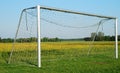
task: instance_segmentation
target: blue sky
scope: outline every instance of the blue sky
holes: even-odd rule
[[[17,27],[20,14],[21,10],[25,8],[35,6],[39,4],[40,5],[48,6],[53,7],[72,10],[83,12],[92,13],[104,15],[117,17],[119,20],[118,25],[120,25],[120,7],[119,9],[120,5],[120,0],[1,0],[0,5],[0,37],[13,37],[15,35],[16,27]],[[120,30],[119,31],[120,33]]]

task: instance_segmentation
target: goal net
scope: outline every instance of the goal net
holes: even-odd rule
[[[117,32],[115,28],[115,19],[117,18],[111,17],[103,16],[92,14],[82,13],[68,10],[56,9],[57,8],[42,7],[38,8],[34,7],[26,9],[25,9],[22,11],[19,23],[14,41],[9,60],[9,63],[17,64],[16,63],[20,64],[29,65],[38,65],[38,61],[43,62],[42,64],[46,66],[57,62],[64,61],[75,61],[81,59],[79,58],[87,57],[91,57],[89,56],[95,57],[99,57],[110,58],[114,57],[114,51],[117,45],[117,40],[115,43],[115,35],[116,35],[115,31]],[[40,49],[38,53],[38,37],[40,35],[40,41],[39,45],[41,50],[40,52]],[[39,30],[38,25],[40,22],[40,31],[37,30]],[[38,55],[41,58],[39,59],[38,60]],[[37,10],[41,9],[40,10],[40,11]]]

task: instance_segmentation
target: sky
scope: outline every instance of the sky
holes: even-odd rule
[[[119,9],[120,5],[120,0],[1,0],[0,5],[0,37],[5,38],[14,37],[18,23],[19,17],[22,10],[22,9],[35,6],[38,5],[39,5],[45,6],[50,7],[48,6],[58,8],[71,10],[76,11],[91,13],[103,15],[109,16],[113,16],[118,18],[118,28],[120,25],[120,7]],[[118,29],[118,34],[120,34],[120,29]]]

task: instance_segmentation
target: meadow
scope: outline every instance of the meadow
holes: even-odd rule
[[[90,42],[86,42],[82,41],[81,42],[77,41],[65,41],[63,42],[43,42],[41,43],[42,67],[40,68],[37,67],[37,48],[36,50],[37,44],[35,43],[16,43],[14,47],[15,49],[13,52],[13,56],[11,62],[11,64],[8,64],[8,61],[10,53],[12,47],[12,43],[0,43],[0,73],[120,73],[120,59],[115,59],[114,44],[114,42],[107,41],[99,42],[95,42],[91,44]],[[88,50],[91,49],[89,55],[88,54]],[[119,44],[120,46],[120,41]]]

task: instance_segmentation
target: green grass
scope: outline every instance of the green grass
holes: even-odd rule
[[[100,56],[93,56],[87,57],[83,56],[85,57],[75,58],[66,58],[55,61],[42,61],[42,66],[43,67],[39,68],[32,66],[14,64],[14,65],[9,64],[9,65],[3,62],[4,63],[0,63],[1,67],[0,65],[0,73],[119,73],[120,71],[120,62],[119,58],[118,60],[113,59],[115,58],[111,58]]]
[[[18,61],[18,63],[7,64],[8,59],[9,55],[9,52],[0,52],[0,73],[120,73],[120,59],[115,59],[114,54],[114,49],[111,48],[103,49],[92,50],[89,56],[87,56],[87,49],[84,49],[72,48],[70,49],[63,49],[59,50],[55,49],[47,50],[42,50],[42,67],[40,68],[39,69],[36,65],[36,63],[31,64],[26,58],[25,53],[24,51],[19,52],[19,57],[17,54],[13,54],[17,57],[15,58],[20,58],[20,61]],[[29,53],[33,53],[33,55],[29,55],[30,58],[31,56],[31,60],[36,59],[34,57],[36,53],[33,51],[28,51]],[[22,59],[22,62],[19,62],[21,61]]]

